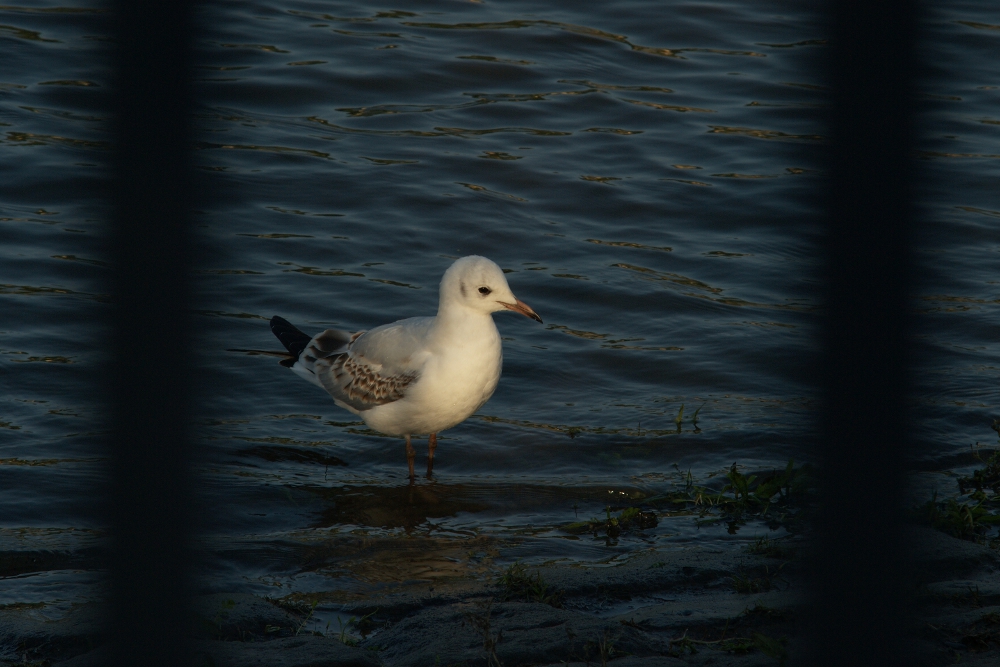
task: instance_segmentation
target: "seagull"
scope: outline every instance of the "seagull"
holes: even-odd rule
[[[414,479],[414,451],[410,436],[429,435],[427,478],[431,478],[438,433],[462,423],[486,403],[495,391],[502,369],[502,343],[491,313],[510,310],[542,322],[533,309],[514,296],[500,267],[488,258],[473,255],[458,259],[446,270],[440,283],[438,312],[434,317],[413,317],[355,333],[330,329],[311,337],[277,315],[270,320],[270,328],[289,353],[279,363],[328,392],[338,406],[360,416],[369,427],[384,434],[404,437],[411,484]]]

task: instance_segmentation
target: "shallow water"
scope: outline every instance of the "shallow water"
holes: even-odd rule
[[[702,479],[736,462],[753,470],[810,458],[817,411],[811,366],[818,312],[816,283],[825,90],[818,70],[828,36],[816,16],[793,2],[677,2],[652,12],[649,3],[407,3],[407,11],[358,3],[243,3],[203,6],[197,56],[197,174],[207,195],[196,216],[202,253],[198,264],[199,468],[206,534],[207,588],[344,600],[398,585],[424,586],[462,576],[486,576],[497,563],[568,558],[598,562],[655,546],[741,539],[765,528],[697,527],[690,517],[664,518],[655,531],[614,544],[558,532],[558,527],[670,487],[689,468]],[[103,249],[108,122],[107,13],[84,3],[0,8],[0,52],[8,65],[0,83],[0,298],[8,316],[0,331],[0,506],[0,550],[84,553],[100,539],[92,497],[104,469],[102,409],[93,389],[100,377],[108,272]],[[926,17],[919,157],[922,177],[921,282],[915,300],[921,365],[914,428],[927,469],[946,470],[974,441],[990,442],[1000,351],[997,340],[999,89],[993,68],[1000,32],[984,1],[937,8]],[[495,317],[505,343],[504,375],[495,396],[476,416],[440,437],[434,480],[408,487],[402,441],[380,436],[269,358],[231,349],[277,349],[266,319],[279,313],[309,333],[329,327],[357,330],[435,310],[439,277],[454,257],[485,254],[505,268],[513,291],[544,317],[544,326],[510,313]],[[93,558],[79,557],[5,579],[0,604],[45,602],[50,614],[95,595]]]

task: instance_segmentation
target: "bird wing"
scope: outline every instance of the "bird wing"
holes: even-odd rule
[[[405,396],[406,389],[419,378],[427,353],[423,342],[432,318],[412,318],[364,332],[349,334],[329,329],[313,339],[303,352],[299,360],[318,380],[339,405],[355,412],[359,412],[399,400]]]

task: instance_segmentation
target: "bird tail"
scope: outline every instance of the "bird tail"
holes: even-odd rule
[[[288,351],[290,358],[282,360],[281,365],[288,367],[293,366],[312,338],[298,329],[286,320],[278,316],[274,316],[270,321],[270,327],[273,333]]]

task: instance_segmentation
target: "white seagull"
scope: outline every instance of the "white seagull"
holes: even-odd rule
[[[491,314],[503,310],[513,310],[542,323],[541,319],[529,306],[514,296],[499,265],[479,255],[457,259],[446,271],[440,283],[438,313],[433,317],[414,317],[355,333],[329,329],[311,338],[279,316],[270,320],[271,330],[289,352],[280,363],[328,392],[337,405],[361,417],[368,426],[384,434],[405,437],[410,479],[414,480],[414,450],[411,443],[412,435],[430,435],[427,477],[431,478],[437,433],[457,425],[477,411],[493,394],[502,371],[502,343]]]

